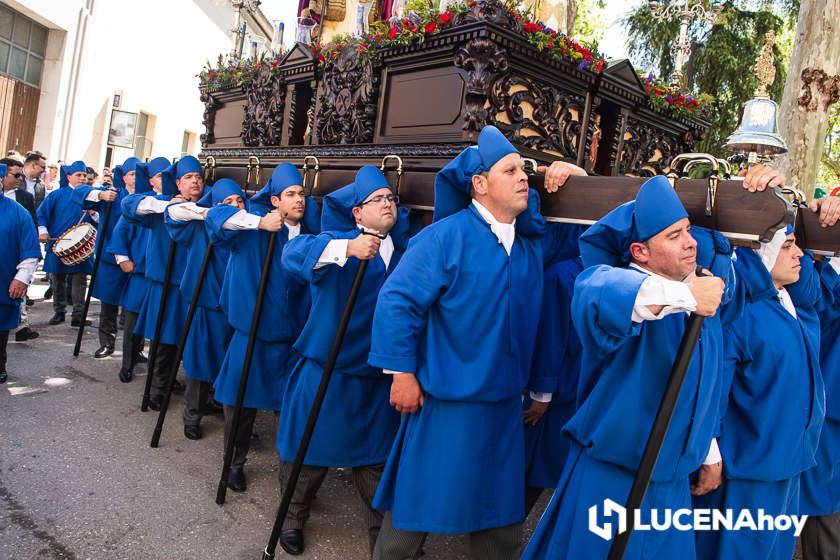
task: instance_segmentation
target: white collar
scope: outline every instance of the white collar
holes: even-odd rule
[[[830,257],[829,262],[830,266],[838,273],[836,274],[840,274],[840,257]]]
[[[516,218],[510,224],[500,223],[490,211],[476,200],[472,198],[472,203],[478,212],[489,225],[492,232],[497,238],[499,242],[503,247],[509,256],[515,239],[515,228]]]
[[[381,240],[378,254],[382,259],[386,269],[388,269],[394,250],[393,240],[388,233],[385,238]],[[357,224],[357,228],[365,232],[366,228],[360,224]]]
[[[791,297],[786,289],[783,287],[778,290],[778,294],[779,300],[783,307],[795,318],[797,318],[797,313],[794,305],[792,301]]]
[[[288,240],[290,240],[297,236],[301,234],[301,227],[300,223],[293,225],[288,223],[284,223],[288,231]]]

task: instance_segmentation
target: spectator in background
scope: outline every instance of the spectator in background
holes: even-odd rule
[[[37,208],[46,196],[46,187],[43,178],[46,167],[46,161],[42,153],[38,151],[31,151],[27,153],[23,168],[23,172],[25,184],[25,190],[34,196],[35,207]]]
[[[9,158],[14,160],[20,163],[22,166],[24,162],[24,158],[18,151],[14,150],[8,150],[5,158]]]
[[[98,177],[98,173],[91,167],[87,167],[86,170],[87,177],[86,181],[88,186],[94,186]]]
[[[59,169],[59,165],[56,163],[50,163],[47,167],[47,172],[45,180],[46,186],[46,190],[47,194],[53,190],[59,187],[59,179],[58,175]]]
[[[35,213],[35,207],[34,196],[23,187],[25,183],[21,180],[24,176],[21,163],[11,157],[0,160],[0,165],[4,165],[6,169],[5,175],[0,181],[3,191],[3,195],[7,198],[14,201],[23,206],[32,219],[33,225],[37,227],[37,219]],[[31,329],[26,305],[20,305],[20,319],[19,328],[15,334],[15,340],[19,342],[38,338],[39,333]],[[28,300],[26,295],[24,290],[24,299]]]

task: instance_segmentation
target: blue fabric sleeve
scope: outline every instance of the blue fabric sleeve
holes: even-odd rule
[[[810,251],[806,251],[800,259],[801,268],[798,282],[785,286],[795,306],[800,308],[809,309],[818,309],[822,292],[822,287],[819,273],[816,269],[813,258],[813,254]]]
[[[200,232],[204,227],[202,220],[196,220],[178,221],[171,219],[167,208],[164,212],[164,220],[168,234],[172,239],[181,245],[190,248],[193,242],[195,234]]]
[[[37,221],[39,227],[48,227],[52,212],[54,198],[48,195],[37,208],[36,213]]]
[[[647,275],[631,269],[610,267],[605,264],[585,269],[576,280],[572,304],[573,323],[585,347],[600,348],[602,352],[609,353],[618,348],[627,338],[637,336],[641,331],[642,323],[632,322],[632,314],[638,292]]]
[[[580,255],[579,242],[579,238],[585,229],[585,226],[553,222],[548,222],[545,232],[542,236],[543,254],[543,267],[547,268],[558,262],[574,258]]]
[[[157,214],[137,214],[137,208],[140,202],[147,196],[152,196],[145,193],[137,193],[126,196],[121,203],[122,216],[129,222],[145,228],[151,228],[162,218]]]
[[[121,217],[114,228],[109,238],[109,242],[104,249],[105,253],[109,254],[112,258],[116,255],[124,255],[133,259],[131,252],[130,225],[126,220]]]
[[[421,232],[410,241],[407,249],[400,262],[381,289],[374,313],[370,352],[368,362],[371,366],[402,372],[417,373],[417,361],[418,339],[427,322],[427,312],[451,282],[451,277],[454,267],[447,266],[445,259],[446,253],[434,231],[426,230]]]
[[[17,217],[20,245],[18,263],[26,259],[33,258],[40,260],[42,256],[38,238],[37,231],[29,215],[26,210],[21,207]]]
[[[282,255],[282,264],[285,271],[299,280],[310,283],[315,281],[329,269],[335,268],[332,264],[316,270],[314,268],[328,243],[334,239],[343,238],[331,232],[326,232],[316,235],[301,234],[285,244]]]
[[[240,209],[228,205],[220,204],[209,209],[205,216],[204,225],[211,243],[218,246],[231,247],[234,243],[237,236],[245,230],[227,230],[223,228],[224,223],[237,213]]]
[[[87,185],[79,185],[73,189],[72,200],[82,208],[88,210],[102,211],[103,203],[98,200],[93,202],[86,199],[90,192],[105,190]]]

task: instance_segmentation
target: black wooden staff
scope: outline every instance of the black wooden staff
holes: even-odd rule
[[[177,350],[175,359],[165,383],[164,392],[156,425],[151,439],[150,446],[155,449],[158,445],[173,389],[175,380],[180,366],[191,326],[197,308],[201,290],[213,255],[213,245],[208,241],[200,268],[199,274],[182,331]]]
[[[167,259],[164,276],[163,287],[156,322],[154,336],[151,342],[148,360],[148,372],[141,404],[141,411],[146,412],[148,409],[152,380],[154,373],[159,341],[168,297],[169,283],[171,279],[176,249],[176,241],[170,240]]]
[[[616,534],[609,551],[608,560],[621,560],[626,550],[635,522],[635,511],[640,509],[665,439],[687,371],[696,345],[699,339],[704,317],[691,313],[687,326],[682,338],[648,439],[625,506],[628,522],[626,531]],[[705,275],[698,269],[698,276]]]
[[[357,271],[342,314],[339,324],[323,373],[297,452],[291,472],[283,490],[283,495],[272,530],[269,541],[264,551],[263,560],[273,560],[285,517],[288,511],[292,498],[312,436],[326,393],[343,340],[368,264],[370,260],[362,260]]]
[[[97,246],[95,250],[93,270],[84,305],[73,353],[76,358],[79,354],[90,304],[100,262],[102,251],[107,239],[107,230],[112,206],[113,202],[105,202],[104,215],[102,225],[102,232]]]
[[[245,357],[238,387],[235,407],[231,424],[231,430],[225,447],[223,465],[217,490],[216,503],[221,505],[225,502],[228,478],[232,461],[236,438],[239,428],[244,399],[246,391],[255,344],[271,267],[273,262],[273,256],[276,243],[277,232],[270,232],[268,244],[263,263],[254,313],[250,327]]]

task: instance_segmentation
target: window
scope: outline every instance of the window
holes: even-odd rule
[[[154,115],[140,112],[137,122],[135,141],[135,147],[134,156],[144,161],[148,160],[151,156],[153,148],[153,141],[156,118]]]
[[[3,5],[0,5],[0,74],[6,74],[35,87],[40,87],[48,36],[48,29]]]
[[[193,154],[195,150],[196,142],[196,134],[192,132],[185,130],[183,134],[182,144],[181,151],[181,157]]]

